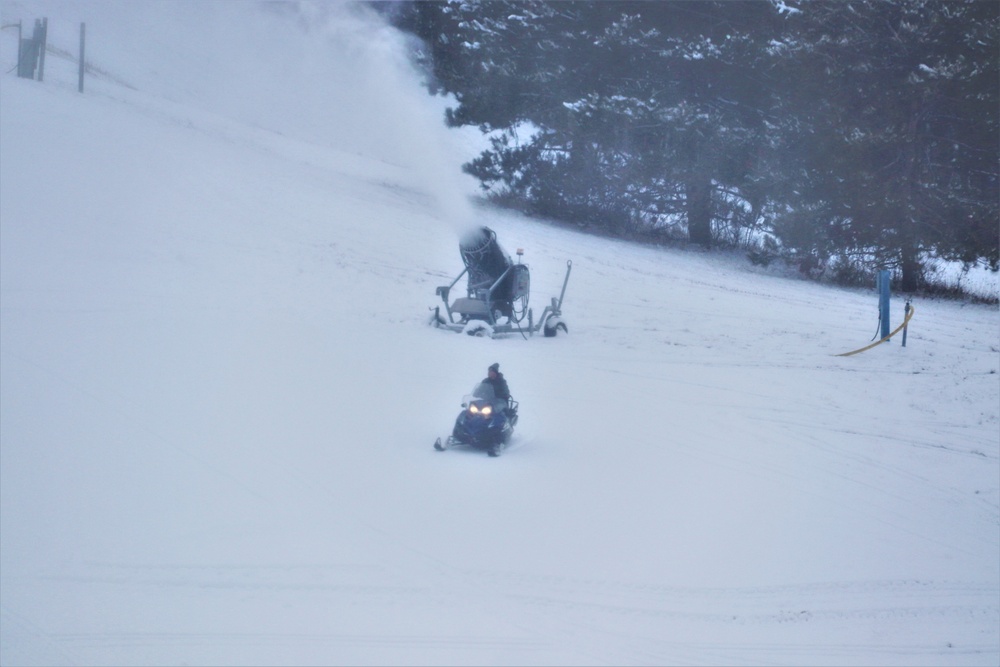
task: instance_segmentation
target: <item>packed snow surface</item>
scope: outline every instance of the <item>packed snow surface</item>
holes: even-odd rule
[[[469,204],[476,185],[458,169],[478,151],[474,137],[443,127],[443,101],[426,95],[393,32],[350,5],[231,2],[5,2],[2,6],[0,261],[0,587],[0,663],[38,665],[450,665],[997,665],[1000,658],[1000,315],[996,307],[916,298],[908,335],[849,358],[834,355],[867,345],[878,325],[875,291],[835,289],[756,268],[735,256],[646,247],[589,235]],[[524,247],[536,314],[559,293],[572,260],[563,309],[568,335],[478,338],[427,327],[436,287],[449,284],[462,269],[457,242],[463,228],[491,226],[508,253]],[[449,431],[465,393],[498,361],[522,409],[513,444],[499,459],[471,450],[434,451],[432,442]],[[50,21],[44,82],[15,78],[16,22]],[[85,91],[77,92],[79,23],[87,23]],[[902,321],[903,299],[892,303],[892,327]]]

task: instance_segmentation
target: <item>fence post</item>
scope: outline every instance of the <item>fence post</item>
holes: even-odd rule
[[[78,78],[78,92],[82,93],[84,89],[85,59],[85,42],[86,28],[85,23],[80,23],[79,67]]]
[[[39,21],[36,19],[32,37],[28,38],[22,36],[19,43],[18,74],[19,78],[27,78],[34,79],[37,66],[38,56],[37,46],[38,46],[37,38],[39,33],[40,25]]]
[[[880,332],[880,338],[886,338],[890,333],[890,270],[881,270],[878,275],[877,285],[879,293],[879,313],[881,329]]]
[[[17,71],[19,78],[21,75],[21,70],[22,66],[21,63],[23,47],[22,46],[22,22],[20,19],[16,25],[18,32],[17,45],[18,43],[18,50]],[[12,26],[3,26],[3,28],[12,27]]]
[[[18,65],[18,77],[36,79],[37,70],[37,81],[42,81],[44,74],[44,61],[47,38],[47,18],[35,20],[33,33],[31,38],[26,38],[22,36],[19,40]],[[22,31],[19,26],[19,33]]]
[[[39,50],[38,81],[43,81],[46,49],[47,45],[47,17],[41,19],[41,28]]]

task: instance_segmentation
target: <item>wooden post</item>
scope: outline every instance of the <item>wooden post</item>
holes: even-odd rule
[[[22,22],[23,21],[19,20],[17,25],[18,31],[18,50],[17,71],[19,77],[23,76],[22,73],[22,55],[23,51],[22,36]]]
[[[43,81],[45,59],[45,55],[47,44],[47,16],[41,20],[42,22],[41,35],[39,48],[40,50],[39,54],[38,81]]]
[[[18,62],[18,76],[22,78],[29,78],[35,80],[38,62],[38,48],[40,43],[41,29],[41,21],[36,18],[33,31],[31,38],[22,38],[20,42],[20,48]]]
[[[86,30],[85,23],[80,23],[79,67],[78,78],[78,92],[83,93],[84,89],[85,59],[85,40]]]

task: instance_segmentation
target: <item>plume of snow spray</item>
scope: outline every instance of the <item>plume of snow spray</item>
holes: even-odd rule
[[[421,75],[408,58],[405,37],[365,6],[354,3],[304,3],[298,7],[305,24],[321,31],[325,39],[322,48],[331,62],[332,85],[344,94],[330,112],[341,133],[338,140],[350,143],[353,136],[364,143],[363,150],[373,157],[405,167],[412,172],[414,185],[431,199],[441,218],[457,228],[465,228],[474,214],[469,198],[473,190],[470,178],[461,172],[461,164],[474,156],[461,149],[460,132],[446,128],[443,120],[445,101],[430,95],[421,84]]]

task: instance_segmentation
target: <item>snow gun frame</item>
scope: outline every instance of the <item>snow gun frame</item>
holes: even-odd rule
[[[487,227],[482,227],[463,239],[459,246],[466,267],[450,284],[436,288],[436,294],[442,298],[444,314],[441,306],[434,307],[430,323],[436,327],[478,336],[514,333],[533,335],[541,330],[545,337],[555,337],[560,329],[565,333],[568,329],[562,318],[561,309],[573,262],[569,259],[559,299],[553,297],[536,322],[532,311],[528,306],[530,279],[528,266],[520,262],[523,250],[517,249],[518,263],[512,263],[497,243],[495,232]],[[449,305],[449,294],[461,278],[468,274],[467,296],[457,298]],[[528,323],[521,325],[526,317]]]

